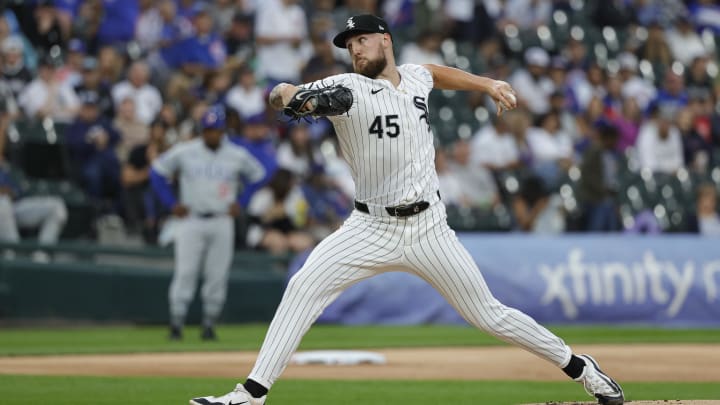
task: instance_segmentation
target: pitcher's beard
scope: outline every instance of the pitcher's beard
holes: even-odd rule
[[[387,61],[384,55],[381,58],[373,61],[368,60],[364,67],[356,67],[356,73],[363,75],[369,78],[374,79],[384,70],[387,65]]]

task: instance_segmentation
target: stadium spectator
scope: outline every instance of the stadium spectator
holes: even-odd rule
[[[639,132],[640,126],[642,122],[642,112],[635,99],[631,98],[624,98],[621,113],[614,121],[614,123],[618,129],[619,133],[619,138],[617,144],[618,151],[623,152],[635,145]]]
[[[717,35],[720,34],[720,21],[717,17],[718,13],[720,13],[720,5],[714,0],[698,0],[692,2],[689,6],[689,11],[691,19],[698,30],[702,30],[709,29]]]
[[[219,69],[217,70],[208,70],[205,74],[202,83],[197,87],[195,91],[198,96],[210,105],[220,104],[225,101],[232,82],[231,72],[226,69]]]
[[[686,66],[690,66],[691,62],[697,57],[706,55],[708,51],[697,33],[688,17],[680,16],[675,19],[673,28],[667,31],[666,35],[666,39],[674,58],[682,63]]]
[[[695,114],[691,108],[687,107],[678,112],[676,120],[678,129],[682,140],[684,161],[686,166],[693,171],[699,173],[705,173],[711,162],[713,151],[711,140],[709,136],[703,137],[697,130],[695,126]]]
[[[216,28],[218,32],[226,32],[232,24],[236,11],[238,2],[234,0],[216,0],[212,2],[209,2],[210,10],[210,14],[213,20],[213,24]]]
[[[66,222],[68,215],[66,206],[61,198],[54,196],[23,196],[20,188],[16,181],[12,179],[6,163],[0,161],[0,241],[9,242],[20,242],[19,228],[39,228],[38,241],[41,245],[51,245],[57,242]],[[50,256],[46,252],[39,250],[32,253],[32,259],[39,262],[50,262]]]
[[[698,55],[691,62],[688,69],[685,70],[685,82],[688,93],[705,93],[705,91],[709,97],[712,87],[713,89],[713,78],[708,73],[708,66],[710,59],[707,55]]]
[[[120,137],[115,149],[120,162],[125,162],[131,150],[140,145],[148,144],[149,136],[149,127],[137,119],[135,103],[132,97],[127,97],[120,103],[115,120],[113,122],[113,126],[118,130]]]
[[[114,46],[123,46],[134,38],[135,31],[135,27],[140,11],[138,1],[108,1],[106,0],[102,2],[102,19],[97,33],[98,45],[101,46],[109,45]]]
[[[442,38],[439,33],[432,31],[425,31],[419,35],[416,42],[409,42],[402,47],[399,58],[399,64],[445,64],[440,49]]]
[[[252,196],[247,211],[251,219],[251,225],[248,230],[247,237],[248,246],[269,251],[275,254],[285,254],[289,252],[301,252],[313,246],[315,242],[311,235],[303,229],[307,220],[307,204],[292,172],[285,169],[278,169],[269,183]]]
[[[33,11],[34,23],[28,27],[22,27],[27,31],[26,34],[41,54],[49,54],[54,46],[58,52],[63,46],[70,33],[62,30],[58,13],[53,0],[38,0]]]
[[[349,70],[347,65],[341,61],[336,59],[334,53],[332,43],[326,38],[321,36],[317,36],[312,39],[314,55],[305,66],[302,71],[302,81],[306,83],[312,82],[333,75],[348,72]]]
[[[470,201],[465,196],[463,192],[463,186],[459,178],[449,168],[448,158],[446,150],[441,147],[435,148],[435,167],[438,175],[439,191],[444,204],[450,206],[466,207],[470,205]]]
[[[272,84],[282,82],[297,83],[300,79],[301,68],[306,58],[301,46],[308,33],[305,11],[297,4],[297,0],[279,0],[275,2],[263,2],[259,5],[255,21],[255,32],[257,49],[258,75],[270,81],[267,87],[272,87]]]
[[[149,52],[148,61],[153,71],[153,75],[158,81],[165,82],[169,76],[173,73],[172,69],[176,69],[180,66],[182,55],[182,48],[177,46],[183,39],[192,34],[192,23],[187,19],[178,15],[177,10],[177,3],[173,0],[163,0],[158,3],[157,8],[160,19],[159,34],[157,41],[154,45],[154,52]]]
[[[113,120],[115,111],[109,86],[105,83],[101,81],[100,73],[98,67],[98,63],[96,59],[91,57],[86,57],[83,62],[82,69],[82,81],[74,88],[75,92],[80,99],[84,99],[87,92],[98,94],[98,104],[102,116],[108,120]]]
[[[566,171],[570,167],[573,162],[573,145],[572,138],[567,134],[560,130],[560,124],[558,115],[554,113],[548,113],[538,117],[534,126],[529,129],[527,133],[527,142],[533,157],[532,169],[545,181],[546,185],[552,187],[556,185],[560,175]]]
[[[717,190],[713,184],[703,184],[697,188],[696,216],[690,220],[690,230],[698,233],[703,236],[720,237],[720,214],[718,213],[717,194]]]
[[[642,25],[657,24],[663,26],[668,26],[673,20],[679,16],[685,16],[688,12],[684,4],[679,0],[637,0],[633,6],[637,15],[637,19]]]
[[[655,69],[668,66],[672,63],[672,53],[665,37],[665,32],[662,25],[657,21],[653,21],[648,26],[648,33],[647,40],[642,44],[638,50],[638,56],[642,59],[648,60]]]
[[[112,89],[112,95],[115,108],[119,108],[120,103],[127,98],[132,98],[135,103],[137,117],[142,123],[149,124],[161,110],[163,104],[161,95],[157,88],[148,83],[149,77],[149,69],[147,64],[141,61],[136,61],[130,66],[127,79],[115,85]]]
[[[552,0],[509,0],[505,2],[503,16],[500,24],[512,24],[516,26],[521,30],[532,30],[542,25],[548,25],[553,8]]]
[[[25,66],[24,57],[24,47],[22,39],[18,36],[8,36],[2,42],[0,46],[2,53],[2,79],[9,87],[16,99],[25,87],[33,80],[33,73]]]
[[[99,49],[97,58],[100,76],[102,82],[112,86],[120,82],[125,68],[125,63],[123,58],[119,51],[115,47],[109,46],[104,46]]]
[[[482,127],[475,133],[470,141],[471,155],[471,164],[483,166],[494,172],[510,170],[518,167],[520,163],[519,158],[519,153],[515,138],[510,134],[509,124],[517,114],[509,112],[499,117],[495,118],[491,124],[487,124]]]
[[[514,197],[512,201],[512,209],[516,224],[518,230],[528,232],[539,234],[557,234],[562,233],[565,229],[566,221],[561,198],[557,194],[551,193],[541,177],[531,175],[522,179],[520,186],[520,191]]]
[[[687,105],[689,100],[687,92],[685,89],[684,78],[681,72],[671,69],[666,72],[662,87],[658,92],[657,97],[651,103],[659,109],[678,110]]]
[[[75,88],[82,80],[82,72],[83,64],[86,54],[85,44],[79,38],[72,38],[67,45],[67,57],[64,65],[57,70],[56,74],[61,82]]]
[[[235,59],[241,63],[247,63],[252,57],[255,51],[253,23],[253,16],[241,13],[236,13],[233,18],[231,26],[225,33],[225,42],[229,58]]]
[[[71,35],[81,39],[86,45],[91,54],[97,53],[99,49],[98,40],[98,33],[102,21],[103,11],[103,5],[102,0],[87,0],[80,3],[76,11],[72,17],[71,24]],[[61,11],[59,15],[61,23],[68,18],[66,11]]]
[[[622,155],[617,151],[617,144],[619,137],[619,131],[614,125],[606,121],[595,124],[595,136],[592,145],[584,152],[580,169],[583,174],[581,178],[578,198],[583,206],[585,213],[585,230],[595,232],[619,231],[621,228],[615,198],[619,190],[619,176],[621,169],[626,163]]]
[[[55,74],[58,61],[50,57],[46,57],[41,61],[38,73],[38,77],[26,86],[18,98],[18,103],[23,109],[26,115],[31,118],[42,118],[49,117],[58,122],[67,123],[72,122],[78,110],[79,102],[73,88],[60,82]]]
[[[641,110],[645,111],[649,103],[657,96],[657,90],[653,84],[637,75],[638,65],[638,61],[636,56],[629,52],[623,52],[618,56],[618,60],[620,67],[620,76],[623,82],[622,87],[622,95],[624,99],[633,98]]]
[[[304,178],[310,174],[311,169],[318,161],[318,157],[312,143],[310,134],[309,125],[303,121],[296,121],[289,123],[287,140],[284,141],[278,146],[277,153],[278,166],[289,170],[299,178]]]
[[[333,182],[326,174],[324,167],[316,164],[312,168],[308,177],[302,182],[301,187],[304,199],[307,203],[308,207],[307,229],[315,240],[321,240],[337,229],[351,212],[353,205],[351,199],[347,197]]]
[[[160,42],[162,37],[163,25],[163,21],[158,6],[154,0],[138,0],[139,12],[135,28],[134,38],[145,54],[156,49]],[[164,0],[158,3],[165,3]]]
[[[255,78],[254,72],[250,68],[241,69],[237,82],[227,93],[226,104],[237,112],[242,119],[246,119],[249,117],[264,113],[266,109],[266,99],[264,91],[258,84]]]
[[[20,29],[19,24],[15,15],[10,9],[6,9],[0,16],[0,44],[8,38],[13,37],[17,37],[22,42],[22,47],[16,46],[22,53],[23,61],[24,66],[30,71],[35,71],[37,67],[38,57],[37,52],[33,44],[28,39]]]
[[[462,193],[459,199],[468,206],[484,208],[492,207],[499,202],[499,195],[495,181],[490,171],[481,165],[472,165],[470,158],[471,149],[469,141],[461,138],[456,140],[451,146],[451,158],[448,162],[448,172],[446,176],[455,177],[460,184]]]
[[[193,34],[174,45],[180,56],[176,63],[172,66],[181,68],[183,73],[190,76],[197,76],[201,77],[210,70],[222,67],[228,55],[221,37],[214,29],[212,17],[209,12],[209,7],[204,3],[197,3],[193,8],[191,18],[194,30]]]
[[[643,123],[639,131],[637,142],[637,151],[640,164],[643,169],[648,169],[653,172],[668,173],[674,173],[684,165],[682,138],[678,129],[673,123],[676,117],[676,111],[672,108],[666,107],[656,111],[651,119]]]
[[[140,230],[146,243],[156,243],[159,230],[159,221],[164,208],[150,188],[149,177],[150,168],[155,158],[169,148],[166,138],[166,128],[162,121],[156,120],[150,125],[148,143],[135,146],[130,152],[127,159],[122,166],[121,178],[124,190],[126,215],[128,225],[131,230]]]
[[[65,137],[72,170],[78,182],[84,186],[85,191],[99,202],[107,201],[112,204],[101,208],[117,212],[122,208],[117,206],[120,189],[120,165],[114,149],[121,137],[118,133],[100,114],[98,103],[99,95],[88,92],[84,97],[78,116],[74,123],[68,127],[65,133]]]
[[[244,127],[241,134],[231,137],[231,141],[244,147],[262,164],[265,170],[265,178],[257,184],[249,184],[243,191],[239,200],[242,206],[247,206],[254,192],[267,183],[271,179],[278,167],[277,158],[277,152],[271,134],[270,129],[266,121],[264,114],[258,114],[244,119]]]
[[[537,47],[532,47],[525,51],[524,57],[527,67],[520,67],[510,77],[509,81],[517,93],[519,105],[524,105],[534,114],[545,114],[549,109],[549,97],[553,90],[553,83],[546,75],[550,60],[548,53],[543,48]]]

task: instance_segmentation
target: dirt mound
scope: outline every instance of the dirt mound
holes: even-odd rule
[[[387,365],[332,366],[318,365],[291,365],[284,374],[284,378],[351,380],[364,379],[461,380],[510,380],[567,381],[567,377],[558,369],[544,361],[520,349],[512,347],[456,347],[448,348],[385,349],[376,351],[386,356]],[[236,377],[250,370],[256,357],[255,352],[223,352],[201,353],[144,353],[121,355],[32,356],[0,357],[0,374],[139,376],[199,376]],[[579,353],[590,353],[598,359],[603,369],[619,382],[638,381],[655,382],[674,381],[720,382],[720,345],[580,345],[573,348]],[[677,405],[677,402],[658,402],[669,405]],[[211,369],[206,364],[214,364]]]

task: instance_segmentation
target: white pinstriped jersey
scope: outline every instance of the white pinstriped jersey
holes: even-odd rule
[[[318,85],[341,84],[353,90],[354,102],[347,114],[329,117],[336,130],[342,152],[351,168],[355,187],[355,198],[359,201],[372,204],[390,206],[417,201],[436,192],[438,184],[434,163],[433,137],[429,124],[427,101],[433,86],[432,75],[424,66],[407,64],[397,67],[401,77],[400,85],[396,88],[387,80],[370,78],[354,73],[341,74],[329,77],[319,82],[303,85],[303,87]]]

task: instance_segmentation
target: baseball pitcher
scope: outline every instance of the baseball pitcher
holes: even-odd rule
[[[618,384],[602,372],[590,355],[574,355],[565,342],[526,315],[499,302],[491,293],[474,261],[448,225],[434,166],[433,138],[428,120],[428,95],[432,89],[480,91],[491,95],[498,107],[498,113],[516,107],[515,93],[509,84],[439,65],[395,65],[392,36],[385,21],[373,15],[358,15],[348,19],[345,29],[334,38],[333,44],[350,52],[354,73],[342,74],[297,87],[289,84],[279,84],[270,94],[270,104],[292,116],[328,116],[334,125],[342,151],[351,168],[356,187],[355,210],[343,225],[315,248],[300,271],[292,278],[270,326],[255,365],[246,382],[228,394],[192,399],[190,405],[264,404],[268,391],[283,371],[301,339],[326,306],[351,284],[384,272],[403,271],[420,276],[439,291],[469,323],[507,342],[521,347],[561,368],[603,404],[618,405],[624,403],[623,393]]]

